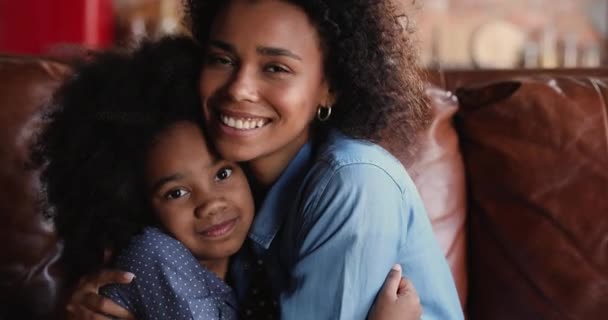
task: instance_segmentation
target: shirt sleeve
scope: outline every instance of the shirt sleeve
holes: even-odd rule
[[[416,286],[424,308],[426,303],[429,309],[425,311],[424,319],[462,319],[462,313],[448,266],[435,240],[423,207],[411,204],[416,198],[408,199],[408,195],[392,177],[380,167],[370,164],[353,164],[338,168],[325,184],[318,184],[313,194],[302,203],[300,228],[295,237],[297,252],[291,267],[291,289],[281,295],[281,319],[365,319],[392,265],[402,263],[405,275],[415,284],[423,286],[422,290]],[[409,239],[413,235],[423,237],[414,241],[417,247],[435,248],[426,253],[410,247]],[[440,266],[424,270],[429,262]],[[406,257],[409,251],[413,257]],[[442,280],[434,281],[435,276]],[[416,267],[421,270],[409,270]],[[449,293],[442,295],[442,291]]]
[[[189,284],[188,279],[193,277],[188,267],[188,258],[186,249],[179,246],[166,235],[155,229],[148,228],[140,235],[133,237],[130,243],[119,255],[114,263],[114,268],[134,273],[135,277],[130,284],[111,284],[101,288],[99,292],[133,313],[136,319],[156,319],[169,318],[183,320],[190,320],[195,310],[191,310],[188,300],[184,299],[184,291],[193,288],[195,283]]]

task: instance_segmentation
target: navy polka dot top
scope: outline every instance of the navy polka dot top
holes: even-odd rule
[[[236,299],[231,288],[216,275],[201,265],[188,249],[180,242],[156,228],[146,227],[142,234],[134,236],[127,248],[120,253],[115,262],[115,268],[134,273],[135,277],[129,285],[115,284],[102,287],[100,292],[133,313],[138,320],[156,319],[193,320],[219,320],[238,319]]]

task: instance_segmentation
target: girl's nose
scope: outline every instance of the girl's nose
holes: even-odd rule
[[[208,201],[206,201],[199,206],[195,210],[195,216],[200,219],[203,218],[210,217],[221,214],[226,211],[228,207],[226,202],[224,200],[217,198],[219,199],[215,199]]]

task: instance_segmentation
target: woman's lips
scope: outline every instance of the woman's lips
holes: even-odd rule
[[[238,219],[239,218],[234,218],[224,222],[214,225],[199,232],[202,236],[210,238],[218,238],[226,235],[233,231],[234,228]]]
[[[257,113],[253,113],[240,111],[236,111],[228,109],[211,109],[211,114],[214,128],[215,126],[221,132],[230,136],[243,137],[256,134],[272,122],[272,119]]]

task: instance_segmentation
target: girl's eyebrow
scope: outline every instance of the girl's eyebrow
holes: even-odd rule
[[[150,189],[152,193],[154,193],[164,186],[166,184],[170,182],[179,180],[184,178],[184,175],[177,173],[179,174],[175,174],[161,178],[154,183]]]
[[[259,46],[255,48],[259,54],[267,56],[283,56],[291,58],[302,61],[302,58],[293,52],[289,50],[283,48],[273,47]],[[209,45],[228,52],[234,54],[237,52],[233,45],[219,40],[210,40]]]

